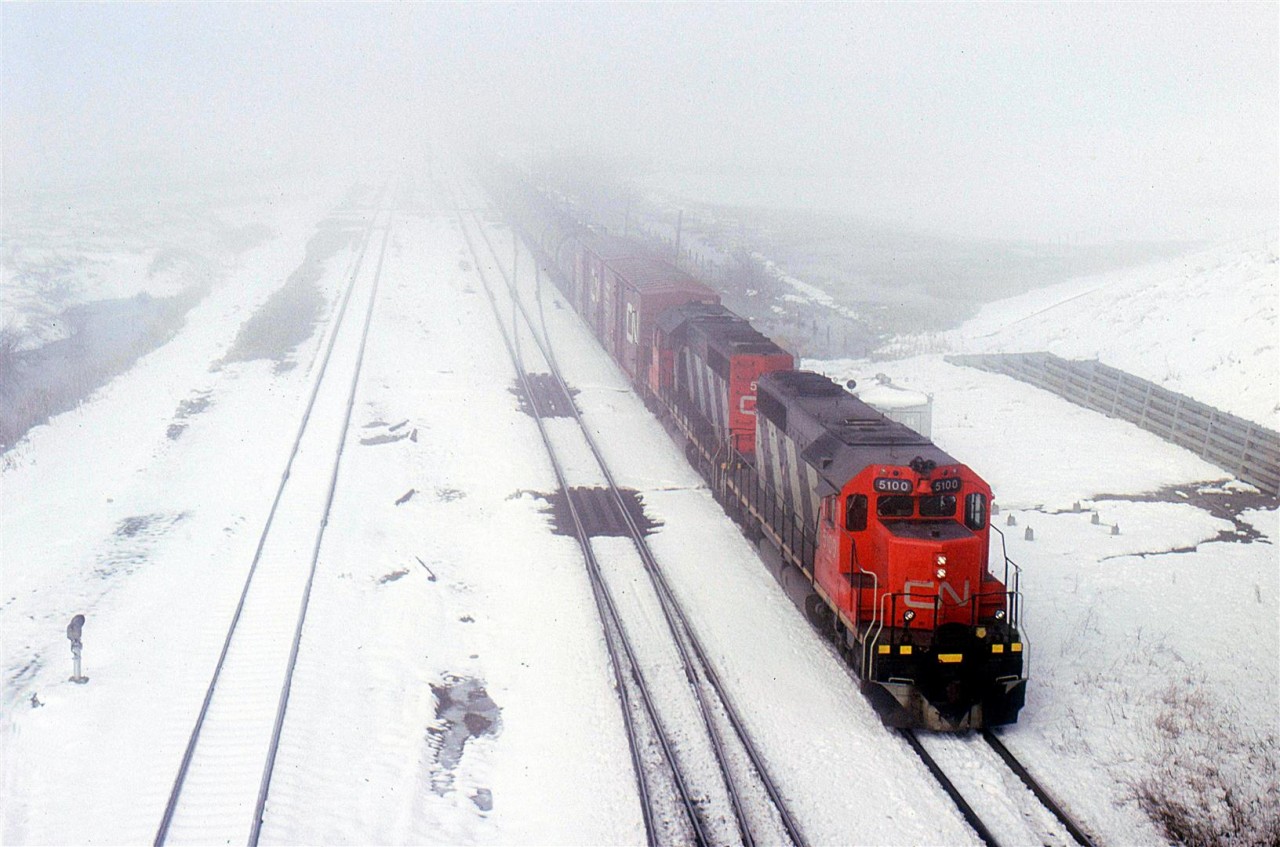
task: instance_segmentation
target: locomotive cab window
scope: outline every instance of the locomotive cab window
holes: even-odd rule
[[[845,527],[847,531],[862,531],[867,528],[868,510],[868,497],[863,494],[849,495],[845,502]]]
[[[980,530],[986,525],[987,513],[987,501],[984,494],[976,492],[966,496],[964,525],[973,530]]]
[[[921,517],[953,517],[956,513],[957,502],[955,495],[945,494],[927,496],[920,497],[919,512]]]
[[[914,498],[908,495],[885,495],[877,498],[877,514],[881,517],[911,517],[914,512]]]

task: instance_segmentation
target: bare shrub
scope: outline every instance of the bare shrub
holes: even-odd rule
[[[312,335],[325,303],[324,295],[315,282],[319,275],[319,270],[312,266],[295,272],[286,284],[275,292],[242,326],[233,344],[223,361],[227,363],[267,359],[279,364],[284,362],[296,347]]]
[[[20,346],[22,339],[22,335],[18,329],[11,325],[0,326],[0,378],[11,374],[18,365],[20,356]]]
[[[953,346],[946,335],[932,332],[895,335],[873,351],[871,357],[873,361],[891,361],[929,354],[952,352]]]
[[[21,376],[22,357],[21,346],[22,336],[19,330],[11,325],[0,326],[0,450],[13,443],[27,428],[21,422],[26,412],[22,407],[26,405],[26,399],[22,397],[17,387]]]
[[[71,328],[71,336],[31,350],[20,350],[20,338],[10,330],[0,328],[0,453],[17,443],[32,428],[83,403],[92,393],[131,367],[139,358],[168,342],[182,327],[187,312],[203,295],[205,288],[193,286],[173,297],[156,298],[143,294],[130,298],[98,301],[68,309],[62,316]]]
[[[1171,840],[1193,847],[1280,847],[1280,755],[1274,733],[1250,729],[1233,709],[1215,701],[1203,681],[1189,676],[1170,684],[1161,694],[1156,718],[1146,731],[1149,756],[1141,775],[1131,781],[1130,788],[1140,806]]]
[[[222,364],[267,359],[275,362],[277,374],[294,366],[289,359],[294,350],[313,334],[326,303],[326,297],[318,283],[323,277],[327,261],[355,241],[358,232],[333,221],[326,221],[308,242],[305,259],[290,276],[242,326]]]

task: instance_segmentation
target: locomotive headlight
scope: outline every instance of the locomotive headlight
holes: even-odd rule
[[[1002,621],[1005,617],[1005,611],[1002,609],[997,609],[994,614],[994,618],[998,621]]]
[[[947,558],[945,554],[937,554],[935,557],[935,561],[938,566],[945,566],[947,563]]]
[[[936,576],[938,580],[942,580],[946,578],[947,574],[947,570],[943,567],[939,567],[936,571]]]
[[[910,623],[916,617],[914,610],[908,609],[903,613],[903,619],[905,623]]]

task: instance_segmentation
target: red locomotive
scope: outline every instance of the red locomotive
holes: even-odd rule
[[[648,391],[669,405],[678,404],[689,420],[705,424],[699,440],[708,443],[720,440],[725,446],[750,457],[756,450],[756,385],[761,374],[793,367],[792,356],[725,307],[697,302],[668,309],[659,316],[652,340]]]
[[[538,192],[521,187],[506,192],[517,223],[554,271],[553,277],[650,406],[667,418],[687,441],[687,456],[707,477],[718,499],[756,538],[768,541],[781,583],[814,624],[832,636],[888,722],[946,731],[1013,723],[1024,701],[1026,687],[1017,569],[1004,557],[999,578],[989,569],[991,488],[979,477],[917,432],[873,409],[824,376],[794,369],[793,357],[721,304],[715,291],[628,241],[599,234],[576,224]]]

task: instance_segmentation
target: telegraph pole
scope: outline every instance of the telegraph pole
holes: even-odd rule
[[[678,214],[678,218],[676,230],[675,243],[675,257],[674,262],[678,270],[680,264],[680,250],[683,214],[682,208]]]

